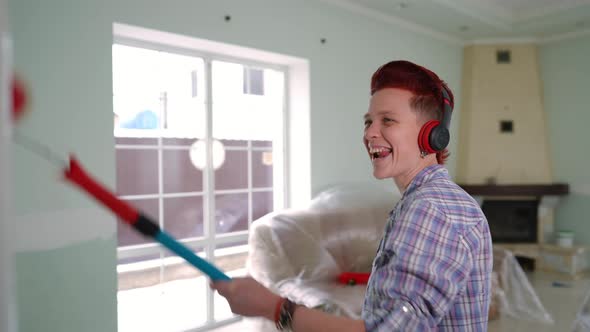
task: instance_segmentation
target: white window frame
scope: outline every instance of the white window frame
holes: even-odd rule
[[[276,66],[259,62],[254,62],[235,57],[229,57],[208,52],[202,52],[177,48],[159,44],[125,38],[115,38],[115,44],[196,57],[203,59],[205,64],[205,78],[207,95],[205,99],[206,107],[206,128],[205,133],[207,166],[204,171],[204,188],[201,192],[162,193],[162,179],[163,160],[161,155],[164,150],[186,150],[188,155],[189,146],[164,145],[162,136],[155,137],[157,141],[156,145],[115,145],[115,149],[143,149],[156,150],[158,154],[158,182],[159,192],[154,194],[138,195],[126,195],[118,196],[122,199],[159,199],[159,210],[158,221],[163,221],[163,199],[174,197],[195,197],[202,196],[207,207],[204,217],[204,236],[181,240],[184,244],[194,247],[206,247],[211,239],[206,239],[207,236],[214,236],[214,244],[221,244],[247,240],[248,231],[233,232],[229,234],[216,235],[214,230],[206,213],[215,210],[214,195],[221,194],[228,194],[247,193],[249,197],[249,225],[252,221],[252,205],[251,196],[253,192],[264,192],[273,191],[277,209],[283,209],[287,204],[288,190],[284,180],[287,171],[281,159],[286,159],[286,143],[281,147],[253,147],[251,141],[245,147],[231,146],[226,146],[224,150],[241,151],[246,151],[248,156],[248,175],[247,188],[224,190],[209,190],[215,187],[211,143],[214,138],[210,131],[213,125],[211,65],[213,61],[224,61],[241,64],[241,65],[272,69],[283,72],[286,78],[287,73],[284,67]],[[279,185],[284,190],[273,190],[273,187],[267,188],[252,188],[251,160],[253,151],[267,151],[282,152],[284,158],[275,158],[279,163],[273,169],[277,170],[283,174],[282,181]],[[156,243],[127,246],[118,250],[118,259],[158,253],[160,246]],[[283,121],[283,142],[287,140],[285,120]],[[283,104],[283,119],[287,118],[288,111]],[[212,252],[207,252],[205,257],[214,257]]]
[[[240,55],[241,63],[254,66],[260,63],[286,69],[285,82],[286,95],[285,102],[286,115],[284,119],[284,125],[286,137],[283,142],[285,146],[283,150],[287,152],[285,158],[285,173],[284,186],[288,189],[285,198],[285,208],[299,208],[307,206],[311,197],[311,161],[310,128],[310,84],[309,63],[307,59],[249,48],[155,30],[119,23],[113,23],[114,42],[127,41],[143,42],[147,44],[166,45],[172,50],[183,52],[189,51],[193,54],[213,53],[217,55],[216,59],[223,61],[232,61],[236,54]]]

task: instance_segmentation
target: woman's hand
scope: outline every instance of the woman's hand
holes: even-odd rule
[[[226,298],[233,313],[245,316],[257,316],[264,317],[274,322],[274,316],[277,304],[281,298],[263,286],[251,277],[244,278],[234,278],[230,281],[220,281],[211,283],[211,288],[217,290],[219,294]]]

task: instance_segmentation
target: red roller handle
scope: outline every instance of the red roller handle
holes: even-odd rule
[[[74,184],[107,207],[127,223],[132,225],[137,221],[139,214],[133,207],[118,198],[103,186],[95,180],[84,170],[76,159],[71,155],[69,169],[64,169],[64,175],[67,180]]]

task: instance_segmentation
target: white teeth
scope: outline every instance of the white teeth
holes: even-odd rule
[[[381,152],[387,151],[391,153],[392,149],[384,147],[370,147],[369,145],[369,154],[372,161],[373,161],[382,157],[380,157]]]
[[[381,147],[377,147],[379,148],[369,148],[369,153],[371,154],[378,153],[388,150],[388,149]]]

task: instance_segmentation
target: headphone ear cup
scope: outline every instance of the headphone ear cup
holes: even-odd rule
[[[438,152],[444,150],[447,146],[450,140],[450,135],[448,129],[443,126],[439,125],[432,129],[431,134],[430,132],[429,142],[432,149]]]
[[[431,145],[431,134],[434,129],[439,128],[440,121],[432,120],[425,123],[422,127],[419,133],[418,138],[418,143],[420,150],[425,152],[428,154],[435,153],[436,151]]]

